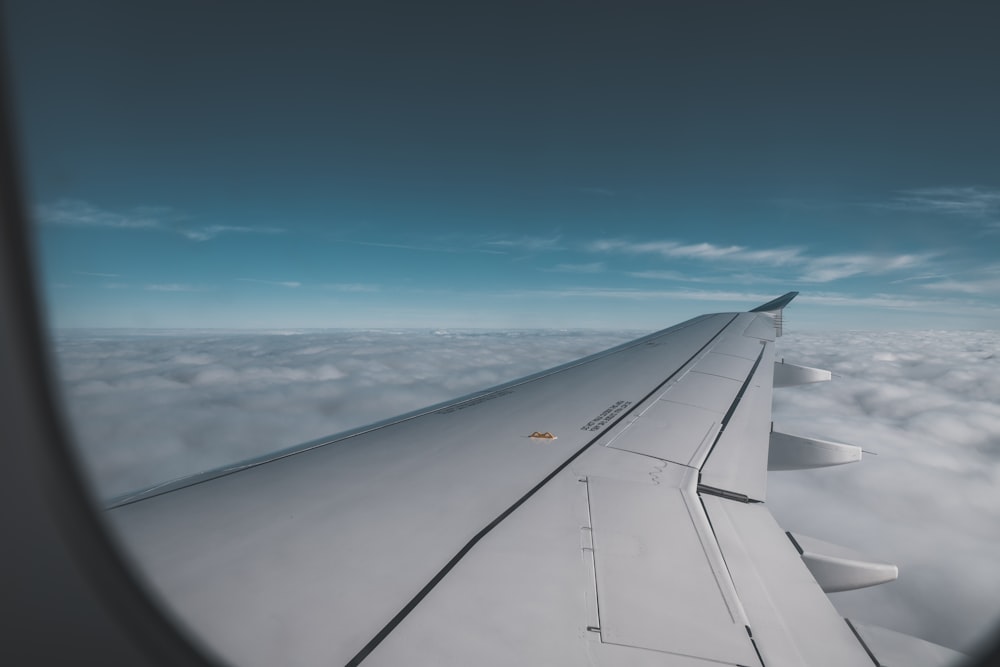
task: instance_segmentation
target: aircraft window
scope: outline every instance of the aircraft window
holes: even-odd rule
[[[879,544],[904,574],[892,585],[832,597],[837,612],[969,651],[995,623],[1000,545],[984,526],[996,526],[997,345],[996,219],[1000,219],[1000,185],[989,182],[997,102],[981,93],[997,48],[984,16],[908,14],[910,30],[895,34],[895,13],[868,9],[860,21],[820,9],[768,23],[750,9],[608,8],[502,3],[490,7],[409,3],[284,7],[258,5],[21,3],[4,8],[10,99],[48,357],[93,505],[119,508],[101,516],[170,617],[211,651],[240,645],[235,636],[203,637],[211,599],[180,608],[159,587],[157,566],[180,557],[194,570],[237,553],[233,542],[191,553],[204,502],[226,507],[203,484],[171,510],[166,491],[211,478],[256,479],[273,493],[299,498],[327,482],[311,468],[296,485],[276,476],[288,454],[465,396],[469,402],[434,413],[456,421],[516,399],[516,392],[476,393],[598,352],[705,312],[739,312],[791,288],[804,291],[788,318],[777,311],[779,359],[835,371],[830,387],[789,388],[774,397],[774,418],[802,437],[863,444],[865,463],[829,473],[779,473],[768,478],[768,504],[782,528],[859,546]],[[509,428],[538,458],[571,446],[581,428],[598,431],[637,405],[624,393],[580,411],[569,424],[557,413],[521,425],[514,414],[468,430],[468,441]],[[171,548],[147,553],[117,532],[153,496]],[[740,385],[739,355],[719,352],[705,387]],[[303,556],[291,546],[273,557],[289,569]],[[959,546],[963,568],[939,551],[942,542]],[[641,346],[645,354],[669,354],[658,339]]]

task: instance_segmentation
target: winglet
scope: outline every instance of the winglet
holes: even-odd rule
[[[790,291],[790,292],[757,307],[748,312],[775,312],[779,311],[789,304],[800,292],[795,291]]]
[[[775,336],[781,336],[783,332],[783,308],[789,304],[799,293],[796,291],[792,291],[757,307],[748,312],[765,313],[773,316],[775,328]]]

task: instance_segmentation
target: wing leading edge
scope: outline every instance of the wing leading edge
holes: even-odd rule
[[[751,311],[702,316],[591,357],[409,416],[127,499],[108,514],[151,587],[210,651],[237,665],[400,664],[871,665],[870,652],[835,610],[789,538],[776,524],[765,506],[776,319],[794,292]]]

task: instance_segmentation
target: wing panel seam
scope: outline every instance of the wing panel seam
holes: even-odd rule
[[[877,658],[863,639],[849,618],[844,618],[844,620],[858,641],[872,660],[876,667],[882,667],[882,663]]]
[[[727,425],[735,412],[741,400],[745,394],[760,364],[766,347],[762,344],[760,353],[757,358],[733,401],[722,420],[720,429],[714,441],[705,456],[698,469],[703,469],[726,430]]]

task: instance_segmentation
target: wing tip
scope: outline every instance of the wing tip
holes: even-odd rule
[[[799,293],[798,291],[790,291],[785,294],[759,306],[749,311],[750,312],[774,312],[779,311],[789,304]]]

